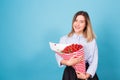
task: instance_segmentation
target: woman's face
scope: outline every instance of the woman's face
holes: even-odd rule
[[[73,22],[73,28],[76,34],[82,34],[84,29],[86,25],[85,18],[83,15],[79,15],[75,18],[77,19]]]

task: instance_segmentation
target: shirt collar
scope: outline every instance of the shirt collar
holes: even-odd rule
[[[73,36],[75,38],[83,38],[83,34],[78,35],[74,33]]]

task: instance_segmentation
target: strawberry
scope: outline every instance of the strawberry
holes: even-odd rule
[[[67,53],[67,54],[75,52],[82,48],[82,45],[78,44],[72,44],[70,45],[65,47],[63,51],[62,49],[62,53]]]

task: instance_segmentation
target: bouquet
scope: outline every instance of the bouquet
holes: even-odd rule
[[[76,58],[80,56],[82,56],[84,58],[84,50],[82,45],[78,44],[62,44],[54,43],[50,42],[49,45],[50,43],[50,47],[53,51],[57,52],[55,53],[57,54],[63,58],[63,59],[68,60],[73,56],[77,57]],[[85,73],[85,68],[86,70],[85,65],[85,60],[84,59],[81,61],[77,64],[73,66],[74,69],[79,72],[84,73]]]

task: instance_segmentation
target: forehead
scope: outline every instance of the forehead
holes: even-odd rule
[[[85,20],[85,17],[83,15],[79,15],[75,18],[78,20]]]

